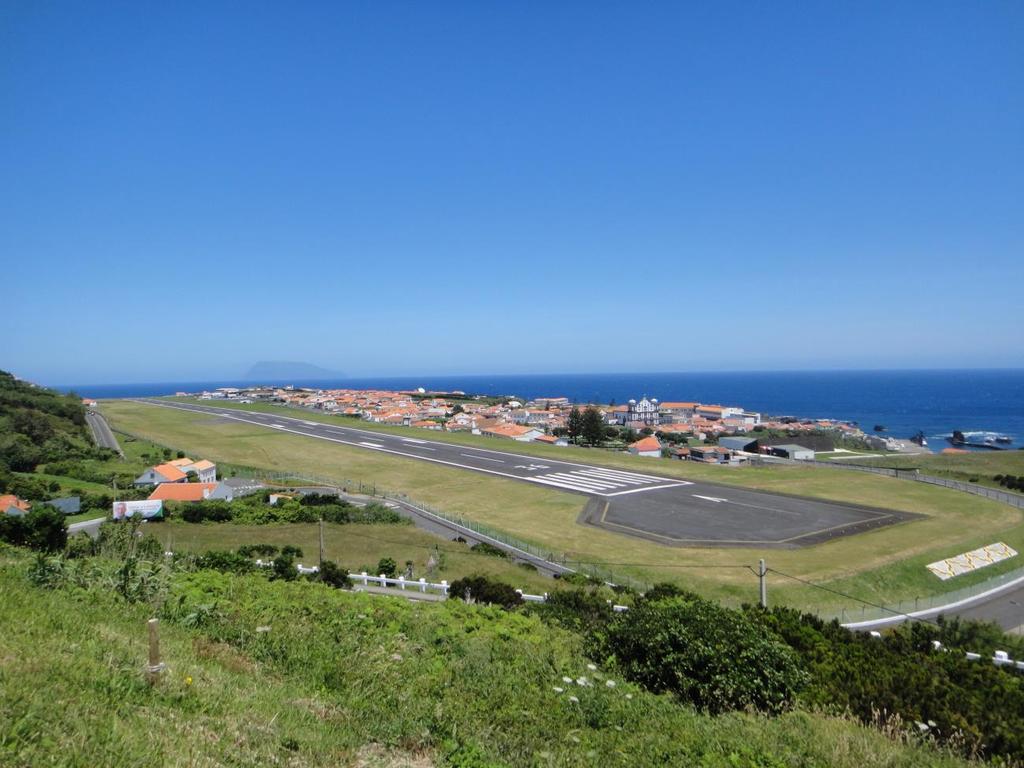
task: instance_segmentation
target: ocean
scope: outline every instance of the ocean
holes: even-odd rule
[[[511,395],[526,399],[542,396],[565,396],[577,402],[623,403],[632,398],[653,397],[663,401],[691,401],[739,406],[768,415],[839,419],[857,422],[868,433],[876,424],[886,426],[888,434],[905,439],[920,430],[931,440],[934,451],[953,430],[1000,433],[1013,438],[1012,448],[1024,447],[1024,369],[994,370],[928,370],[581,374],[418,376],[248,382],[234,380],[112,385],[81,385],[56,387],[96,399],[162,395],[249,384],[292,385],[324,388],[461,390],[472,394]]]

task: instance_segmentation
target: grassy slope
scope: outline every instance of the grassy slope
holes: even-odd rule
[[[23,575],[29,558],[0,551],[0,661],[0,763],[10,766],[109,766],[169,765],[420,766],[440,764],[456,743],[494,765],[567,765],[838,766],[951,766],[964,764],[928,748],[900,746],[879,733],[847,721],[797,712],[773,719],[737,714],[711,718],[623,683],[577,690],[579,705],[552,690],[562,675],[589,675],[576,638],[526,617],[459,603],[412,605],[398,600],[337,592],[318,585],[273,583],[204,573],[178,582],[185,609],[211,603],[229,609],[195,630],[164,620],[160,643],[167,670],[155,689],[143,683],[148,607],[125,604],[103,591],[49,591],[30,586]]]
[[[580,496],[310,439],[201,415],[121,401],[104,403],[103,410],[117,428],[215,459],[279,470],[292,469],[344,480],[372,480],[383,488],[406,493],[442,509],[487,523],[573,559],[632,564],[621,567],[646,579],[675,579],[709,595],[728,600],[756,600],[756,582],[748,571],[714,566],[755,563],[762,555],[780,572],[827,583],[834,588],[869,600],[911,599],[965,586],[1017,566],[1014,559],[943,584],[923,569],[926,563],[999,540],[1024,548],[1022,512],[997,503],[931,486],[837,470],[795,467],[737,468],[706,467],[592,451],[574,451],[474,438],[491,447],[538,450],[538,455],[554,455],[670,474],[927,514],[926,519],[799,550],[716,549],[672,548],[574,524],[584,499]],[[848,604],[848,600],[778,578],[771,585],[775,600],[808,607],[831,607]]]

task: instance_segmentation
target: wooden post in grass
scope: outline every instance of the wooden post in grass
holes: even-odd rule
[[[159,637],[159,620],[154,618],[147,621],[148,631],[148,658],[149,662],[146,669],[146,678],[148,683],[152,686],[158,682],[160,673],[164,667],[160,660]]]

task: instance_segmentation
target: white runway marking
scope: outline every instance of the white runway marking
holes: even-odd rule
[[[705,496],[700,495],[696,494],[692,494],[693,497],[696,498],[714,502],[719,503],[729,501],[724,498]]]
[[[362,441],[358,444],[365,446],[375,448],[382,448],[385,446],[375,443]]]
[[[504,463],[504,461],[502,460],[470,454],[460,453],[460,455],[465,457],[482,460],[494,462],[499,463]]]
[[[410,438],[402,438],[403,442],[417,444],[422,444],[426,442],[426,441],[418,439]]]

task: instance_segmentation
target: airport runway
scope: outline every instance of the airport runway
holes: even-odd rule
[[[661,476],[654,471],[625,470],[576,462],[526,456],[501,450],[497,438],[493,450],[431,440],[426,429],[422,438],[269,413],[153,399],[137,399],[147,404],[211,415],[264,428],[392,455],[539,485],[550,489],[587,495],[590,499],[578,522],[675,546],[728,546],[795,547],[817,543],[915,518],[913,514]]]

